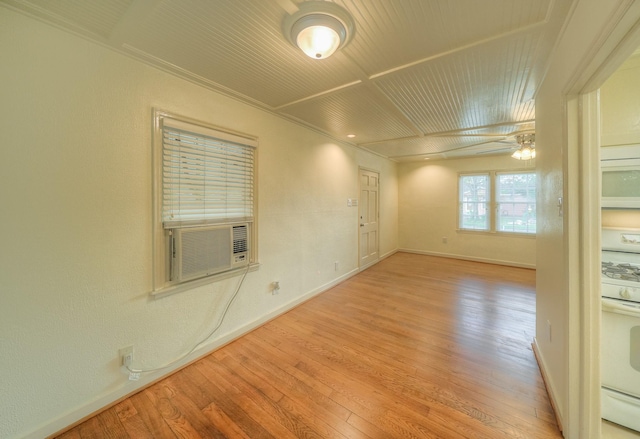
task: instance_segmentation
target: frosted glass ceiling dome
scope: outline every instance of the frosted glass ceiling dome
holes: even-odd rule
[[[347,44],[353,36],[355,28],[353,20],[347,11],[334,3],[319,1],[310,1],[299,4],[299,10],[295,13],[286,17],[283,26],[284,35],[294,46],[299,48],[308,56],[314,59],[325,59]]]

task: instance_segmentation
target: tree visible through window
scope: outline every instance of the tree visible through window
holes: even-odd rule
[[[496,186],[498,207],[497,222],[497,230],[505,232],[526,233],[536,233],[536,173],[513,173],[511,174],[497,174],[497,188]]]
[[[484,173],[472,174],[461,174],[459,178],[459,202],[458,227],[462,230],[472,230],[494,232],[536,234],[536,174],[532,172],[517,172],[505,173],[492,171]]]
[[[482,230],[489,230],[489,224],[488,205],[489,199],[488,195],[490,191],[489,175],[463,175],[460,177],[459,198],[459,229]]]

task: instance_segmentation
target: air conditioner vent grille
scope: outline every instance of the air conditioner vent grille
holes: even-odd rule
[[[203,230],[193,229],[185,231],[181,234],[181,251],[182,255],[181,266],[181,277],[187,279],[210,274],[228,269],[230,264],[229,256],[230,246],[228,229],[213,229]]]
[[[248,234],[246,225],[240,226],[233,226],[233,254],[244,253],[248,251]]]

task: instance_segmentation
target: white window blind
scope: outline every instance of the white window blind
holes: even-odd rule
[[[174,228],[183,226],[253,220],[255,140],[178,121],[165,119],[162,126],[163,141],[162,166],[162,220],[164,228]]]

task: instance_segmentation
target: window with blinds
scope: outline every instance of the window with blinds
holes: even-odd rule
[[[192,119],[154,109],[154,220],[153,224],[154,251],[153,295],[171,294],[223,278],[257,266],[256,183],[255,177],[256,169],[257,138],[217,128]]]
[[[254,170],[255,140],[174,120],[164,119],[162,126],[162,222],[164,228],[174,228],[204,224],[216,224],[252,220],[254,201]]]

